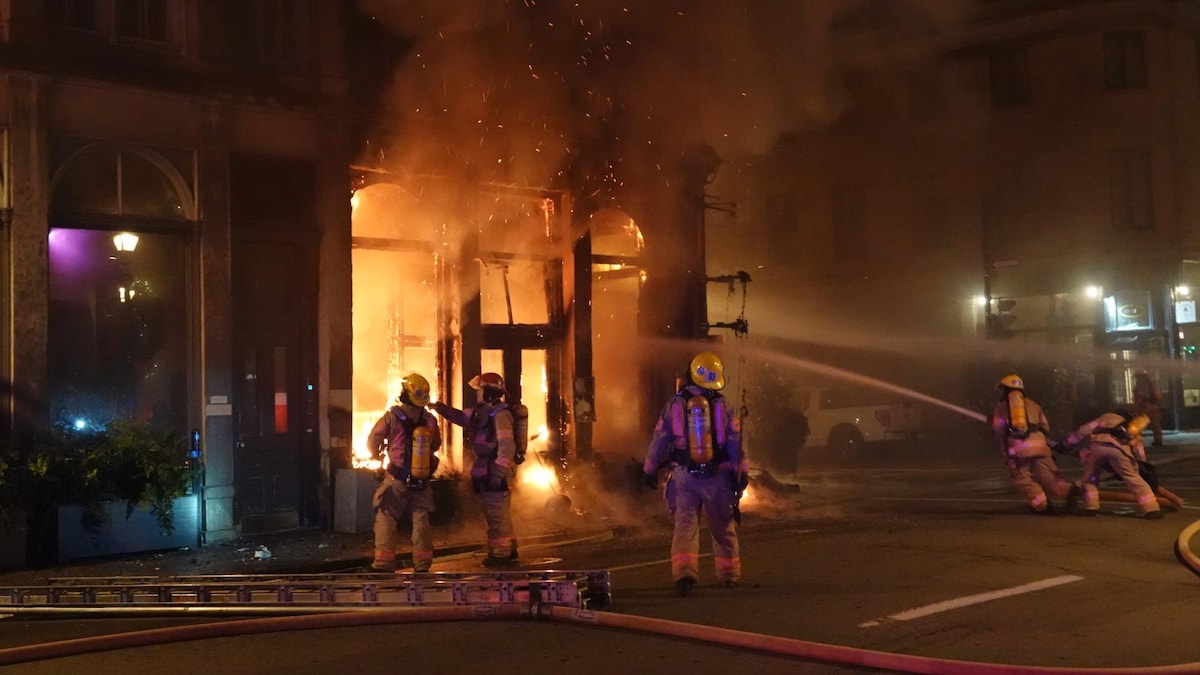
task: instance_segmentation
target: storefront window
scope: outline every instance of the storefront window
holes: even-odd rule
[[[181,235],[55,228],[49,233],[50,299],[48,355],[52,422],[80,427],[101,426],[116,418],[133,418],[181,432],[187,425],[187,335],[186,238]]]
[[[1124,291],[1104,298],[1104,307],[1106,327],[1106,331],[1110,332],[1119,331],[1143,330],[1152,328],[1154,319],[1151,309],[1150,294],[1146,291]]]
[[[441,237],[428,205],[397,186],[379,183],[358,191],[352,198],[353,334],[353,465],[371,468],[379,460],[366,440],[373,425],[401,392],[401,380],[407,373],[418,372],[434,386],[434,399],[438,397],[437,340],[439,332],[437,274],[439,259],[428,243]]]

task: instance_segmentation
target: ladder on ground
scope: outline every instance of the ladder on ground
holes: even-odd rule
[[[124,613],[203,613],[206,609],[215,613],[265,613],[343,611],[357,609],[459,605],[542,604],[588,609],[606,606],[611,599],[609,571],[498,571],[482,573],[355,573],[280,575],[267,574],[148,577],[84,577],[52,578],[42,585],[0,587],[0,614],[102,613],[109,610]]]

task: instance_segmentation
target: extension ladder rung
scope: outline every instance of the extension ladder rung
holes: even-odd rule
[[[302,575],[218,575],[158,577],[88,577],[54,578],[44,585],[0,587],[0,614],[7,607],[61,607],[212,606],[399,606],[539,603],[583,608],[606,605],[611,597],[608,571],[537,571],[521,572],[394,574],[371,573]]]

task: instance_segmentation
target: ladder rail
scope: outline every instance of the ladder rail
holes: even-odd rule
[[[0,614],[17,607],[80,608],[171,606],[190,607],[359,607],[541,603],[586,609],[607,604],[610,598],[609,572],[605,570],[465,573],[268,575],[215,575],[160,577],[75,577],[50,579],[48,584],[0,587]]]

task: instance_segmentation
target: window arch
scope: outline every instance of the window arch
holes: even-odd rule
[[[51,180],[51,211],[178,220],[196,220],[198,211],[192,190],[185,178],[175,166],[160,153],[146,148],[105,143],[92,143],[77,150],[64,160]]]

